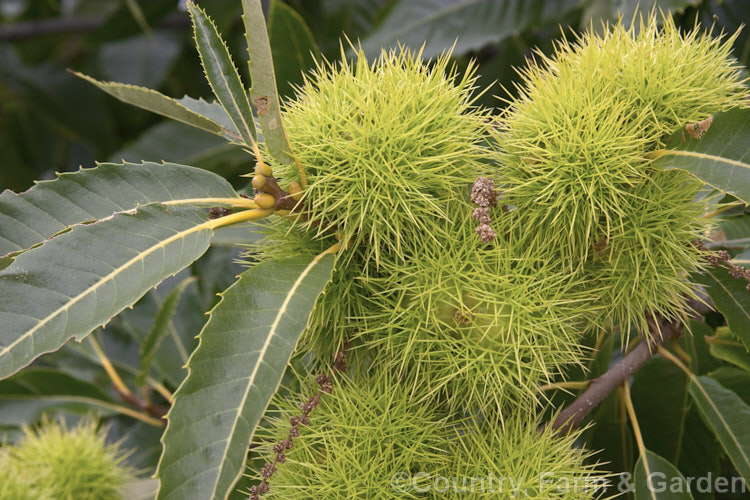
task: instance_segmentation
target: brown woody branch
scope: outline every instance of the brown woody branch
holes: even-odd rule
[[[617,364],[601,376],[591,381],[589,387],[576,400],[563,410],[551,424],[554,429],[564,433],[576,428],[593,409],[615,389],[620,386],[640,369],[656,353],[657,347],[681,336],[683,331],[683,324],[679,322],[668,322],[659,317],[652,317],[648,323],[652,334],[635,348]],[[690,317],[697,319],[712,309],[710,299],[701,290],[701,300],[692,300],[689,305],[693,313]]]

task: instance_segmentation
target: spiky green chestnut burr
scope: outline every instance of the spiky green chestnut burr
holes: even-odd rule
[[[526,245],[539,254],[555,259],[572,274],[597,270],[587,278],[604,285],[603,302],[610,307],[609,320],[626,324],[636,321],[644,328],[646,314],[657,311],[673,318],[684,312],[682,293],[693,294],[687,276],[699,269],[700,252],[689,243],[706,235],[712,224],[700,215],[706,204],[693,202],[700,184],[679,171],[661,173],[650,166],[650,153],[663,146],[669,134],[722,110],[748,104],[748,91],[730,54],[733,36],[722,41],[696,29],[687,34],[680,32],[670,17],[651,14],[630,29],[616,24],[605,35],[585,34],[573,42],[563,41],[552,56],[539,55],[538,63],[523,71],[519,97],[511,102],[496,134],[500,155],[499,181],[505,194],[502,202],[515,206],[527,230]]]
[[[749,105],[747,81],[742,75],[744,69],[732,55],[732,46],[740,31],[730,36],[715,37],[712,33],[700,30],[697,23],[691,31],[685,32],[675,24],[672,15],[652,13],[642,17],[628,29],[619,24],[599,43],[591,36],[587,46],[601,45],[593,49],[592,57],[600,56],[608,61],[609,78],[616,81],[624,99],[633,102],[636,110],[646,114],[643,133],[649,146],[662,145],[667,137],[682,127],[703,120],[713,114],[733,107]]]
[[[373,297],[388,305],[370,320],[369,329],[362,329],[362,343],[378,356],[374,362],[387,365],[425,396],[436,396],[456,410],[504,410],[521,406],[528,409],[538,395],[537,387],[551,380],[568,364],[580,362],[583,356],[581,337],[586,331],[597,327],[595,321],[602,313],[602,305],[597,304],[597,293],[591,291],[585,279],[570,276],[546,256],[534,256],[517,242],[519,231],[514,230],[512,220],[517,214],[496,208],[491,218],[498,237],[485,244],[476,233],[472,206],[465,201],[452,204],[453,223],[447,226],[436,220],[425,229],[438,236],[439,242],[410,249],[405,263],[384,268],[381,277],[371,278],[367,284]]]
[[[284,122],[294,149],[307,173],[309,185],[300,198],[310,216],[309,226],[317,235],[336,230],[354,247],[364,246],[367,259],[381,260],[386,253],[397,259],[406,239],[431,236],[420,229],[425,217],[447,217],[446,202],[456,197],[470,181],[484,170],[482,161],[487,155],[482,139],[487,113],[475,107],[473,69],[460,78],[445,55],[430,65],[421,62],[420,54],[403,48],[381,54],[371,65],[360,50],[354,63],[342,56],[343,62],[335,64],[322,63],[299,91],[296,99],[285,103]],[[298,180],[296,169],[275,164],[272,169],[288,181]]]
[[[504,422],[503,426],[491,421],[486,421],[481,425],[469,421],[452,442],[450,476],[456,478],[457,495],[451,496],[453,484],[447,498],[525,498],[541,500],[580,500],[598,498],[607,480],[607,474],[597,470],[597,465],[591,460],[594,454],[576,446],[580,431],[565,435],[561,435],[550,429],[538,430],[538,423],[532,414],[517,414]],[[438,495],[434,498],[446,498]]]
[[[133,478],[133,471],[124,464],[127,454],[122,452],[116,444],[106,444],[104,431],[98,430],[96,421],[89,419],[84,421],[76,427],[67,429],[64,423],[46,419],[37,429],[26,429],[24,437],[19,444],[8,449],[8,461],[21,471],[32,488],[40,492],[49,492],[50,497],[59,500],[118,500],[123,498],[122,491],[125,484]]]
[[[702,217],[708,211],[709,201],[698,196],[702,185],[686,173],[674,171],[657,171],[637,189],[639,198],[632,201],[632,209],[623,218],[617,231],[593,253],[587,264],[586,273],[592,286],[600,290],[602,303],[612,305],[606,309],[605,323],[615,325],[635,324],[641,332],[648,331],[648,321],[653,313],[672,321],[683,318],[689,313],[685,298],[695,296],[695,287],[688,275],[704,268],[706,253],[691,243],[707,237],[712,224]]]
[[[0,500],[54,500],[50,491],[42,491],[35,487],[25,471],[21,469],[15,461],[11,459],[7,450],[0,450]]]
[[[730,56],[732,38],[722,42],[696,30],[686,35],[681,33],[670,17],[662,17],[662,30],[657,27],[657,16],[653,13],[641,25],[627,29],[618,24],[604,35],[586,34],[575,42],[562,42],[550,58],[539,53],[539,62],[523,71],[519,97],[512,102],[501,123],[502,132],[497,135],[502,148],[502,178],[507,202],[524,209],[539,207],[528,215],[529,222],[539,229],[537,239],[566,250],[566,254],[578,261],[586,257],[598,238],[616,231],[622,218],[630,211],[642,179],[652,178],[647,155],[664,140],[666,135],[724,109],[747,104],[748,92],[740,77],[739,67]]]
[[[392,487],[391,478],[396,474],[441,471],[448,462],[446,438],[448,434],[447,421],[435,409],[412,398],[407,388],[397,382],[387,370],[378,369],[368,374],[339,374],[334,378],[332,392],[321,397],[316,408],[309,413],[309,423],[300,426],[291,448],[285,451],[283,461],[277,464],[268,482],[270,490],[263,498],[303,499],[318,498],[360,498],[367,499],[412,498],[412,495],[400,495]],[[280,413],[269,418],[268,424],[256,431],[259,447],[255,449],[268,463],[275,459],[274,445],[285,440],[290,432],[290,418],[301,413],[298,404],[308,398],[302,397],[296,401],[278,399],[274,402],[280,409]],[[302,385],[312,395],[317,389],[306,379]]]

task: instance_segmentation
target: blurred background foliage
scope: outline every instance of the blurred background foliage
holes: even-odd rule
[[[0,0],[0,187],[18,191],[28,188],[35,179],[51,179],[55,172],[93,166],[95,161],[163,160],[200,166],[232,178],[248,169],[244,155],[217,138],[119,103],[66,71],[68,67],[101,79],[151,87],[171,96],[211,97],[192,44],[189,21],[182,0]],[[333,62],[341,56],[340,42],[344,33],[355,45],[359,39],[369,57],[376,57],[380,49],[401,42],[416,48],[425,43],[424,57],[434,57],[455,44],[454,58],[461,69],[472,59],[478,61],[479,87],[488,88],[481,101],[485,106],[502,106],[500,99],[513,92],[514,68],[522,66],[535,47],[549,53],[554,41],[592,23],[595,27],[621,13],[631,19],[637,3],[627,0],[481,0],[460,3],[449,0],[263,0],[270,17],[270,31],[280,93],[288,98],[320,55]],[[674,10],[681,24],[689,28],[696,20],[706,27],[715,22],[718,28],[733,32],[750,17],[746,0],[662,0],[655,2],[662,8]],[[242,31],[239,0],[204,0],[200,3],[215,20],[230,46],[243,76],[248,82]],[[736,55],[744,65],[750,55],[750,39],[746,30],[735,44]]]
[[[246,189],[247,180],[238,176],[252,170],[249,156],[218,137],[122,104],[68,72],[68,68],[99,78],[152,87],[172,97],[210,97],[191,38],[190,25],[183,0],[0,0],[0,188],[23,191],[36,180],[53,178],[55,172],[94,166],[96,161],[166,161],[202,167],[225,176],[239,189]],[[424,45],[424,57],[434,57],[454,45],[453,58],[462,72],[471,60],[477,61],[480,88],[487,88],[479,102],[498,109],[514,91],[515,68],[523,66],[536,47],[548,54],[561,36],[572,37],[582,29],[616,19],[621,12],[627,22],[636,13],[636,2],[628,0],[481,0],[460,2],[449,0],[264,0],[280,94],[287,99],[320,57],[335,62],[350,47],[343,34],[355,45],[360,41],[369,58],[377,57],[380,48],[403,43],[417,49]],[[170,330],[147,370],[149,382],[139,397],[156,409],[169,403],[156,388],[176,389],[185,373],[182,368],[218,292],[228,286],[239,272],[238,254],[227,245],[246,238],[247,231],[223,230],[203,258],[144,297],[132,310],[126,310],[90,341],[69,344],[10,379],[0,382],[0,438],[13,443],[22,425],[38,421],[44,412],[75,418],[93,410],[112,426],[110,432],[135,451],[131,459],[147,478],[159,457],[161,428],[133,417],[124,409],[147,414],[114,390],[96,349],[103,349],[128,387],[134,387],[141,364],[141,343],[155,327]],[[642,10],[654,5],[672,12],[680,25],[689,28],[697,24],[732,33],[750,21],[748,0],[652,0],[638,7]],[[601,424],[591,433],[590,445],[612,451],[601,459],[610,460],[616,470],[633,470],[632,438],[627,436],[622,412],[613,396],[594,415]],[[226,39],[246,83],[248,79],[239,0],[199,0]],[[643,412],[658,411],[649,404],[654,381],[681,384],[673,366],[655,360],[634,382],[633,393]],[[735,55],[745,67],[750,59],[750,33],[747,29],[735,40]],[[750,237],[748,217],[736,217],[725,227],[735,239]],[[694,414],[688,419],[694,439],[706,437],[705,428]],[[607,368],[611,348],[592,365],[593,376]],[[718,470],[722,463],[684,465],[697,470]],[[726,373],[727,384],[739,384],[745,379],[730,371]],[[664,447],[681,446],[663,437],[655,437]],[[712,453],[690,455],[713,460]],[[716,447],[708,435],[706,448]],[[691,348],[708,351],[705,343]]]

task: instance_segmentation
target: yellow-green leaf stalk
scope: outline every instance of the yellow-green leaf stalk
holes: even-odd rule
[[[587,33],[571,41],[562,41],[550,57],[539,53],[536,62],[521,72],[519,94],[499,120],[495,134],[499,151],[497,180],[504,194],[501,202],[515,207],[526,235],[526,245],[540,256],[557,260],[569,274],[585,273],[595,286],[601,286],[603,302],[609,307],[608,321],[625,325],[635,322],[645,331],[647,313],[658,312],[671,319],[684,313],[682,293],[693,294],[687,277],[701,267],[701,253],[689,243],[706,236],[712,222],[700,217],[707,208],[706,201],[695,200],[701,184],[681,171],[659,172],[650,166],[650,153],[664,146],[669,134],[725,109],[748,105],[748,92],[730,48],[737,34],[722,40],[697,29],[683,33],[670,17],[653,12],[628,29],[618,23],[602,35]]]
[[[53,498],[57,500],[123,500],[123,486],[134,478],[134,471],[123,463],[128,454],[122,451],[116,443],[106,443],[105,430],[97,430],[99,424],[93,419],[85,419],[75,427],[68,429],[63,421],[44,420],[37,429],[26,428],[20,443],[6,449],[7,456],[0,459],[0,463],[20,473],[17,478],[23,481],[29,491],[37,492],[40,498]],[[0,491],[0,499],[13,498],[4,496],[5,483],[0,483],[4,486]]]

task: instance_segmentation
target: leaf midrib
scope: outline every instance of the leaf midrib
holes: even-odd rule
[[[653,500],[657,500],[654,490],[651,477],[651,471],[647,454],[647,450],[642,449],[640,454],[644,469],[646,473],[646,477],[647,485],[649,492],[650,496]]]
[[[118,267],[64,304],[44,318],[40,319],[37,324],[0,351],[0,357],[4,356],[10,352],[17,344],[33,335],[37,331],[63,312],[67,311],[74,305],[86,297],[100,288],[106,283],[114,278],[129,267],[141,261],[155,251],[160,249],[173,242],[183,238],[192,233],[200,231],[204,229],[211,229],[217,225],[216,220],[210,220],[186,230],[181,231],[175,234],[144,251],[140,252],[135,256],[122,265]]]
[[[248,124],[232,91],[226,76],[223,71],[219,71],[222,80],[228,92],[229,97],[237,115],[240,119],[245,132],[248,137],[244,139],[246,140],[253,137]],[[221,68],[222,66],[221,61],[215,50],[208,50],[208,54],[213,60],[216,67]],[[210,33],[207,32],[206,26],[202,23],[195,22],[196,29],[200,29],[204,38],[210,39]],[[209,78],[209,82],[217,97],[220,98],[218,94]],[[234,65],[229,61],[235,71]],[[218,41],[223,42],[220,37]],[[248,108],[250,106],[248,100]],[[207,16],[205,21],[208,21]]]
[[[666,156],[681,156],[699,158],[697,159],[714,161],[720,163],[725,163],[741,168],[750,169],[750,164],[720,156],[683,150],[663,150],[654,154],[654,160]]]
[[[96,398],[84,396],[64,395],[24,394],[10,394],[6,395],[0,395],[0,402],[5,401],[21,400],[26,401],[43,401],[65,403],[82,403],[109,409],[145,422],[155,425],[158,421],[155,419],[139,413],[131,408]]]
[[[402,34],[414,30],[432,22],[433,21],[450,13],[475,4],[479,4],[480,0],[463,0],[465,1],[458,2],[442,10],[438,10],[434,13],[421,18],[417,21],[407,25],[400,29],[393,32],[392,36],[387,39],[390,41],[397,41]]]
[[[719,420],[721,421],[723,428],[730,437],[732,441],[744,460],[746,466],[750,471],[750,461],[743,448],[737,440],[732,432],[730,432],[728,424],[722,414],[714,404],[712,400],[704,389],[697,377],[693,376],[692,380],[701,392]]]
[[[325,252],[315,257],[302,272],[294,282],[278,310],[273,322],[270,327],[269,332],[259,353],[258,359],[261,360],[269,345],[271,340],[275,335],[280,322],[297,290],[303,281],[315,266],[326,254]],[[240,403],[237,407],[236,418],[233,419],[231,430],[228,434],[230,437],[235,434],[236,427],[246,403],[250,392],[250,388],[254,386],[254,381],[258,373],[261,363],[257,361],[250,375]],[[211,494],[213,499],[219,487],[219,480],[226,460],[222,460]],[[226,459],[232,441],[231,438],[226,440],[226,444],[222,456]],[[240,470],[232,482],[234,484],[244,471]]]
[[[744,309],[743,305],[738,302],[735,296],[723,283],[710,273],[707,274],[714,280],[737,306],[742,312],[750,322],[750,314]]]

